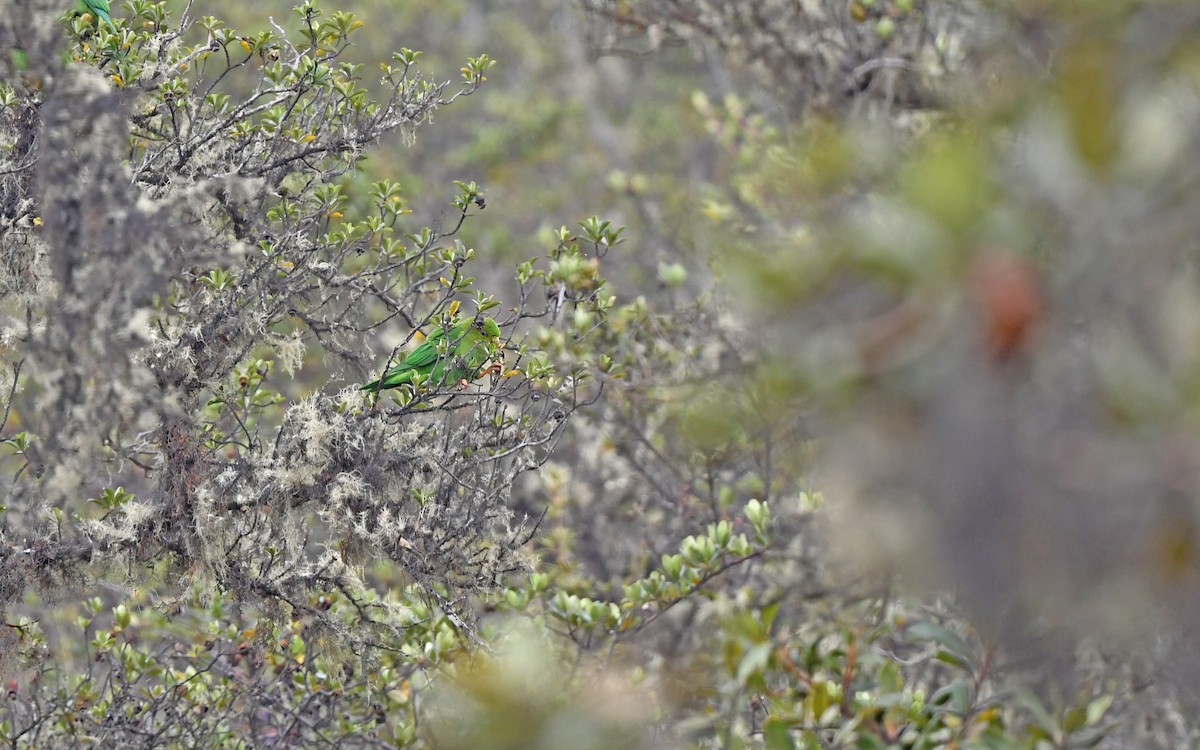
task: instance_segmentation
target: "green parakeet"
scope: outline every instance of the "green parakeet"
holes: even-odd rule
[[[111,26],[112,22],[110,12],[110,8],[108,0],[78,0],[77,3],[81,11],[90,13],[103,22]]]
[[[411,380],[416,375],[428,375],[430,385],[437,386],[476,378],[499,346],[500,329],[493,318],[461,320],[451,326],[448,333],[439,326],[432,331],[426,340],[378,379],[361,386],[361,390],[377,391],[396,387]]]

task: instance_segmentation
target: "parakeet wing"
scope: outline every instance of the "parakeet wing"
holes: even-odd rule
[[[81,0],[85,9],[92,12],[99,18],[107,22],[111,23],[110,7],[107,0]]]
[[[396,387],[411,380],[414,374],[430,374],[435,383],[441,383],[441,372],[444,368],[444,363],[439,363],[439,344],[446,335],[442,327],[438,327],[433,330],[425,341],[395,366],[388,370],[382,378],[363,385],[361,390],[379,390]],[[460,341],[471,326],[473,321],[468,319],[459,322],[450,328],[450,342]]]
[[[439,326],[432,331],[423,343],[406,356],[401,364],[411,369],[418,369],[427,367],[433,364],[438,358],[438,348],[445,335],[443,328]],[[469,319],[453,325],[450,330],[450,340],[454,341],[460,337],[470,324]]]
[[[451,383],[463,380],[473,380],[483,365],[491,355],[491,346],[477,325],[472,325],[459,336],[449,355],[435,365],[431,373],[431,381],[440,384]]]

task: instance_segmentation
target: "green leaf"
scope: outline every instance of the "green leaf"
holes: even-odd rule
[[[772,642],[765,642],[750,647],[745,653],[739,663],[736,674],[736,680],[739,685],[745,685],[753,677],[760,674],[767,666],[774,647]]]
[[[970,688],[965,679],[957,679],[937,690],[931,697],[929,701],[930,705],[943,706],[951,712],[960,716],[966,714],[970,706]]]
[[[919,640],[928,640],[940,644],[963,660],[965,664],[969,664],[972,650],[966,642],[958,634],[946,627],[930,622],[921,622],[909,626],[905,632],[910,639]]]
[[[1089,725],[1096,724],[1101,720],[1113,703],[1114,697],[1112,694],[1105,694],[1090,702],[1086,710],[1086,723]]]
[[[1028,689],[1021,688],[1016,691],[1015,695],[1017,702],[1028,710],[1035,726],[1044,731],[1049,740],[1057,737],[1059,730],[1057,723],[1046,709],[1040,699]]]
[[[775,718],[768,718],[763,725],[763,736],[765,750],[794,750],[796,746],[787,724]]]
[[[1006,732],[994,727],[987,727],[975,740],[978,746],[984,750],[1019,750],[1022,745]]]
[[[887,750],[888,746],[877,736],[873,734],[864,733],[859,734],[855,746],[860,750]]]
[[[28,448],[30,441],[30,437],[27,432],[23,431],[16,434],[11,438],[4,440],[3,444],[12,447],[17,455],[23,454]]]

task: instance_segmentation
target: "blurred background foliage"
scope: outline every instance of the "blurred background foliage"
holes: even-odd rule
[[[1194,641],[1200,573],[1200,279],[1200,10],[1185,2],[789,0],[622,0],[450,2],[346,0],[365,24],[348,58],[371,65],[402,45],[423,51],[422,67],[437,79],[456,78],[462,60],[485,52],[497,62],[481,91],[442,113],[411,142],[384,143],[345,184],[353,205],[377,179],[397,179],[420,222],[453,224],[451,180],[477,180],[488,206],[456,236],[481,257],[480,287],[512,296],[510,267],[558,245],[581,217],[600,214],[625,231],[596,263],[618,303],[604,321],[577,311],[567,330],[529,326],[530,341],[561,362],[612,358],[605,396],[570,422],[553,460],[513,492],[512,504],[542,521],[528,546],[535,572],[478,600],[479,636],[404,591],[390,593],[415,611],[410,642],[394,652],[348,656],[297,621],[266,637],[215,602],[195,615],[202,625],[159,616],[151,598],[87,616],[88,664],[108,660],[123,682],[228,707],[206,741],[237,747],[236,727],[301,744],[315,736],[398,746],[463,747],[983,748],[1188,747],[1200,741]],[[60,712],[41,719],[12,701],[0,729],[56,723],[71,738],[88,716],[103,725],[120,689],[80,704],[80,675],[65,667]],[[213,2],[199,9],[248,34],[293,20],[289,2]],[[240,712],[251,672],[264,686],[291,679],[283,714]],[[11,621],[31,659],[48,639],[31,622]],[[189,649],[217,649],[222,667],[191,676]],[[312,718],[314,691],[350,723]],[[141,627],[178,642],[169,656]],[[10,684],[23,696],[27,671]]]

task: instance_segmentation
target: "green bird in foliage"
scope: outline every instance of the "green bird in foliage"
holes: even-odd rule
[[[396,387],[409,382],[417,375],[428,376],[428,382],[434,386],[474,380],[499,347],[500,329],[493,318],[473,318],[460,321],[451,326],[448,332],[439,326],[432,331],[426,340],[378,379],[361,386],[361,390],[376,391]]]
[[[110,8],[108,0],[78,0],[77,5],[82,12],[88,12],[110,26],[113,26],[110,13]]]

